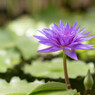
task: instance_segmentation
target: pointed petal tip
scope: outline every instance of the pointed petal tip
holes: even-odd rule
[[[36,38],[37,36],[38,35],[34,35],[32,36]]]
[[[92,49],[95,49],[95,47],[92,47]]]
[[[68,21],[65,25],[66,28],[69,28],[69,24]]]
[[[75,50],[74,49],[72,50],[63,50],[65,54],[69,56],[69,57],[73,59],[78,60]]]
[[[77,60],[75,61],[78,61],[78,58],[77,57],[73,59]]]
[[[33,35],[34,38],[36,35]]]
[[[72,60],[73,59],[77,61],[78,61],[78,59],[77,55],[72,58],[71,56]]]
[[[66,24],[67,25],[69,25],[68,21]]]
[[[34,34],[33,37],[37,38],[36,34],[35,36]]]
[[[77,24],[77,21],[72,25],[76,28]]]
[[[89,31],[90,34],[92,31]]]
[[[82,28],[81,30],[85,31],[86,29],[86,27]]]
[[[61,19],[60,22],[59,27],[62,28],[64,27],[64,25]]]
[[[54,27],[58,28],[58,25],[54,23],[53,24]]]
[[[55,25],[57,24],[53,23],[54,26],[57,26]]]
[[[61,19],[60,22],[61,23],[63,23]]]
[[[76,22],[73,24],[77,24],[77,20]]]
[[[40,53],[42,51],[39,50],[36,52]]]

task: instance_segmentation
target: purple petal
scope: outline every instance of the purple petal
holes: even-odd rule
[[[66,23],[65,27],[68,29],[69,29],[69,23]]]
[[[39,41],[39,43],[50,46],[56,46],[54,44],[50,43],[50,41]]]
[[[78,60],[75,50],[71,49],[73,50],[63,50],[65,54],[66,54],[70,57],[76,60]]]
[[[71,26],[70,31],[69,29],[70,32],[75,34],[76,33],[72,30],[76,27]]]
[[[77,20],[73,26],[74,31],[75,30],[77,25]]]
[[[77,38],[80,38],[86,36],[93,31],[89,31],[89,32],[82,34],[77,34]]]
[[[60,20],[59,28],[62,28],[63,30],[64,26],[64,25],[62,21]]]
[[[46,40],[48,41],[45,40],[40,41],[38,42],[41,43],[45,45],[52,46],[56,46],[58,47],[61,46],[54,41]]]
[[[56,42],[52,41],[51,41],[48,39],[44,37],[39,36],[35,36],[34,34],[34,37],[40,40],[39,43],[41,43],[45,45],[52,46],[59,46]]]
[[[75,41],[80,43],[91,39],[95,37],[95,36],[89,36],[91,37],[80,38],[75,40]]]
[[[68,45],[69,43],[70,36],[64,36],[63,38],[65,45]]]
[[[65,50],[70,50],[72,49],[68,47],[64,47]]]
[[[57,39],[54,37],[53,38],[54,35],[52,30],[48,29],[43,29],[44,33],[45,36],[52,41],[56,41],[54,42],[58,43]]]
[[[52,28],[51,26],[52,30],[60,31],[58,30],[60,30],[58,26],[54,23],[53,24]]]
[[[74,49],[79,50],[91,49],[95,49],[95,47],[91,47],[94,46],[94,45],[81,44],[77,45],[71,47]]]
[[[84,35],[82,37],[87,35],[93,31],[90,31],[81,35]]]
[[[78,34],[78,35],[82,34],[85,30],[85,28],[83,28]]]
[[[61,45],[62,45],[64,48],[65,44],[63,39],[60,34],[59,40]]]
[[[76,33],[80,30],[80,24],[76,30],[75,29]]]
[[[45,36],[48,37],[53,37],[53,34],[52,30],[48,29],[44,29],[41,31],[43,31]]]
[[[85,29],[84,27],[78,34],[77,32],[79,31],[80,26],[76,29],[76,33],[77,33],[75,37],[74,36],[73,42],[77,39],[81,37],[82,33],[86,30]]]
[[[53,52],[57,51],[62,50],[62,48],[54,47],[50,47],[45,49],[39,50],[36,52]]]
[[[74,42],[70,44],[69,43],[68,47],[71,47],[80,43],[76,42]]]
[[[49,40],[47,38],[40,36],[38,36],[34,35],[34,37],[40,40]]]

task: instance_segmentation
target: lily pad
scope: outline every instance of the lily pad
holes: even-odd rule
[[[42,83],[42,82],[37,81],[29,83],[25,80],[21,80],[17,77],[15,77],[11,79],[10,83],[8,83],[5,81],[1,79],[0,80],[0,95],[26,95],[35,88],[39,85],[43,84]]]
[[[24,36],[27,35],[25,36],[30,37],[34,35],[37,31],[38,30],[43,28],[46,27],[45,23],[40,21],[36,21],[36,20],[28,16],[23,16],[19,18],[8,23],[8,26],[7,24],[6,29],[11,30],[9,31],[13,32],[18,36]]]
[[[56,58],[58,59],[54,59],[51,61],[46,61],[42,62],[38,60],[33,62],[31,65],[26,64],[23,69],[24,72],[27,73],[28,73],[34,76],[39,77],[46,78],[44,77],[53,78],[64,78],[63,64],[62,59],[63,58]],[[87,73],[88,69],[90,69],[91,73],[94,73],[94,64],[92,63],[86,64],[85,62],[81,61],[69,61],[68,59],[67,64],[69,78],[75,78],[79,76],[85,76]]]
[[[15,33],[16,37],[15,35],[16,41],[15,46],[20,50],[24,59],[27,60],[31,58],[36,56],[38,54],[37,52],[39,43],[38,42],[36,38],[34,37],[32,36],[36,34],[40,34],[40,33],[36,31],[39,30],[47,26],[44,24],[46,23],[39,21],[38,22],[31,18],[32,17],[26,16],[24,16],[20,18],[13,21],[7,24],[9,25],[6,26],[6,30],[7,29],[12,32]]]
[[[60,90],[62,91],[46,91],[38,93],[37,93],[32,94],[34,93],[30,94],[28,95],[80,95],[80,93],[79,93],[75,90],[62,90],[64,91]]]
[[[13,68],[17,63],[18,65],[21,60],[20,57],[20,54],[17,52],[11,49],[9,50],[0,50],[0,73],[2,73],[6,72],[8,68]]]
[[[5,80],[1,79],[0,80],[0,94],[3,95],[42,95],[44,92],[44,95],[58,95],[58,93],[62,93],[60,95],[62,95],[63,92],[64,95],[69,95],[70,92],[70,95],[81,95],[79,94],[78,94],[76,90],[68,90],[67,88],[67,84],[56,82],[52,82],[44,83],[41,81],[37,81],[37,80],[33,82],[28,83],[26,80],[21,80],[17,77],[13,77],[10,82],[11,83],[7,83]],[[54,94],[51,94],[52,93]]]
[[[14,46],[14,42],[13,38],[11,34],[12,33],[4,30],[1,30],[0,28],[0,47],[1,49],[5,48],[9,48]]]
[[[20,37],[17,41],[16,45],[19,50],[21,51],[22,55],[24,58],[24,59],[28,59],[32,57],[35,57],[37,54],[37,49],[39,44],[38,44],[36,40],[33,39],[35,38],[24,37]]]
[[[78,94],[76,90],[68,90],[67,85],[63,83],[55,82],[50,82],[40,85],[37,87],[31,92],[30,93],[29,95],[80,95],[79,92]]]
[[[85,61],[90,62],[90,61],[95,62],[95,50],[87,50],[89,51],[85,50],[80,51],[78,52],[79,54],[80,59]]]

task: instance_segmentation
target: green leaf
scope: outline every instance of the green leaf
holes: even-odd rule
[[[38,60],[39,61],[35,61],[30,65],[26,64],[23,69],[24,72],[27,73],[31,74],[32,75],[37,77],[41,77],[46,78],[44,77],[53,78],[61,78],[59,77],[64,78],[64,74],[63,65],[62,58],[56,58],[58,59],[54,59],[51,61],[46,61],[42,62]],[[67,63],[68,71],[69,78],[75,78],[79,76],[85,76],[88,70],[89,68],[92,74],[93,72],[94,74],[94,64],[92,63],[86,64],[85,62],[81,61],[69,61],[68,59]]]
[[[7,29],[13,32],[18,36],[20,36],[24,35],[26,31],[32,27],[36,26],[35,25],[34,22],[35,24],[34,20],[33,20],[27,16],[26,17],[22,17],[18,19],[12,21],[8,23],[8,25],[6,27]]]
[[[32,94],[34,93],[30,94],[28,95],[79,95],[81,94],[74,90],[62,90],[64,91],[61,90],[59,91],[47,91],[36,93]]]
[[[17,37],[19,36],[23,36],[32,37],[36,32],[38,35],[37,30],[44,28],[45,27],[46,27],[45,23],[40,21],[38,22],[35,20],[28,16],[24,16],[22,17],[12,21],[9,23],[8,24],[6,27],[6,29],[12,31],[10,32],[14,32],[17,36]]]
[[[10,82],[11,83],[7,83],[5,80],[1,79],[0,80],[0,95],[56,95],[60,94],[61,95],[63,93],[65,95],[70,95],[68,94],[73,95],[81,95],[76,93],[78,92],[75,90],[69,90],[67,89],[67,85],[63,83],[56,82],[52,82],[44,83],[40,81],[37,81],[37,80],[33,82],[28,83],[26,80],[21,80],[17,77],[13,77]]]
[[[81,95],[79,94],[78,94],[76,90],[69,90],[67,89],[67,85],[62,83],[56,82],[47,82],[49,83],[42,84],[38,86],[32,91],[31,91],[29,95]]]
[[[1,49],[6,48],[13,47],[14,45],[14,41],[10,32],[7,31],[7,33],[5,30],[1,30],[0,28],[0,47]]]
[[[0,73],[2,73],[6,72],[8,68],[12,68],[21,61],[19,53],[15,51],[12,49],[8,50],[0,50]]]
[[[26,93],[13,93],[11,94],[5,94],[8,95],[26,95]]]
[[[40,85],[33,90],[32,93],[44,91],[48,91],[59,90],[66,90],[68,86],[65,84],[58,82],[50,82]]]
[[[22,55],[25,59],[28,59],[32,57],[35,57],[37,54],[38,43],[35,39],[34,41],[34,38],[22,37],[18,39],[16,44],[17,48],[21,51]]]
[[[25,80],[21,80],[17,77],[15,77],[11,79],[10,83],[8,83],[5,81],[1,79],[0,80],[0,95],[27,95],[27,94],[38,86],[42,84],[42,82],[37,81],[29,83]]]

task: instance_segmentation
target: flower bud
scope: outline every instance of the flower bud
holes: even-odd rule
[[[94,83],[93,80],[92,76],[90,72],[90,71],[89,69],[87,75],[84,80],[84,85],[86,90],[91,90],[92,87]]]

